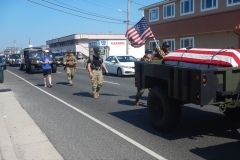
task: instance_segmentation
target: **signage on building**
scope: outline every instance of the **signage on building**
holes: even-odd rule
[[[87,38],[88,40],[88,35],[80,35],[80,38]]]
[[[107,41],[105,40],[100,40],[100,46],[107,46]]]
[[[111,45],[124,45],[126,43],[122,42],[111,42]]]

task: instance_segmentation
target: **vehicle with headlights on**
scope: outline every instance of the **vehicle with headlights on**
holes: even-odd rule
[[[19,66],[21,62],[20,55],[21,54],[11,54],[9,57],[9,65],[12,66]]]
[[[26,48],[21,52],[21,56],[22,58],[20,66],[20,70],[24,70],[25,69],[27,73],[29,73],[33,74],[37,71],[41,71],[42,69],[42,64],[40,63],[40,59],[42,55],[44,55],[42,48],[37,47],[34,47],[30,48]],[[52,69],[52,73],[56,73],[57,69],[57,64],[55,59],[54,58],[53,54],[50,51],[49,56],[51,56],[53,59],[53,61],[51,65]]]
[[[116,74],[120,77],[124,75],[135,75],[135,66],[134,62],[139,61],[136,58],[130,55],[117,55],[115,56],[111,56],[107,57],[105,61],[104,62],[108,71],[108,73],[115,74]],[[105,70],[103,68],[103,74],[105,74]]]

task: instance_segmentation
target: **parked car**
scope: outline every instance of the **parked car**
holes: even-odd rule
[[[0,67],[1,67],[5,68],[3,69],[6,70],[6,64],[5,57],[0,57]]]
[[[104,62],[109,73],[113,74],[117,74],[120,77],[124,75],[134,75],[135,73],[135,71],[134,62],[138,61],[135,57],[128,55],[118,55],[114,56],[110,56],[106,58],[106,62],[105,60]],[[103,74],[105,74],[105,70],[103,68]]]
[[[54,57],[52,57],[55,61],[57,64],[58,65],[64,65],[63,62],[63,55],[60,53],[52,53],[52,56]]]
[[[19,66],[21,62],[20,55],[21,54],[11,54],[9,57],[9,65],[12,66]]]

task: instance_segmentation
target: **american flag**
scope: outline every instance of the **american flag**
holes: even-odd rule
[[[146,19],[143,17],[139,22],[132,27],[128,29],[125,36],[126,36],[126,37],[130,42],[132,46],[136,48],[141,46],[145,44],[145,41],[150,38],[153,38],[154,36],[150,28],[147,23]]]

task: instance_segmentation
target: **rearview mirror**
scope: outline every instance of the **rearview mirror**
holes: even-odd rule
[[[114,60],[110,61],[113,63],[116,63],[116,61]]]

